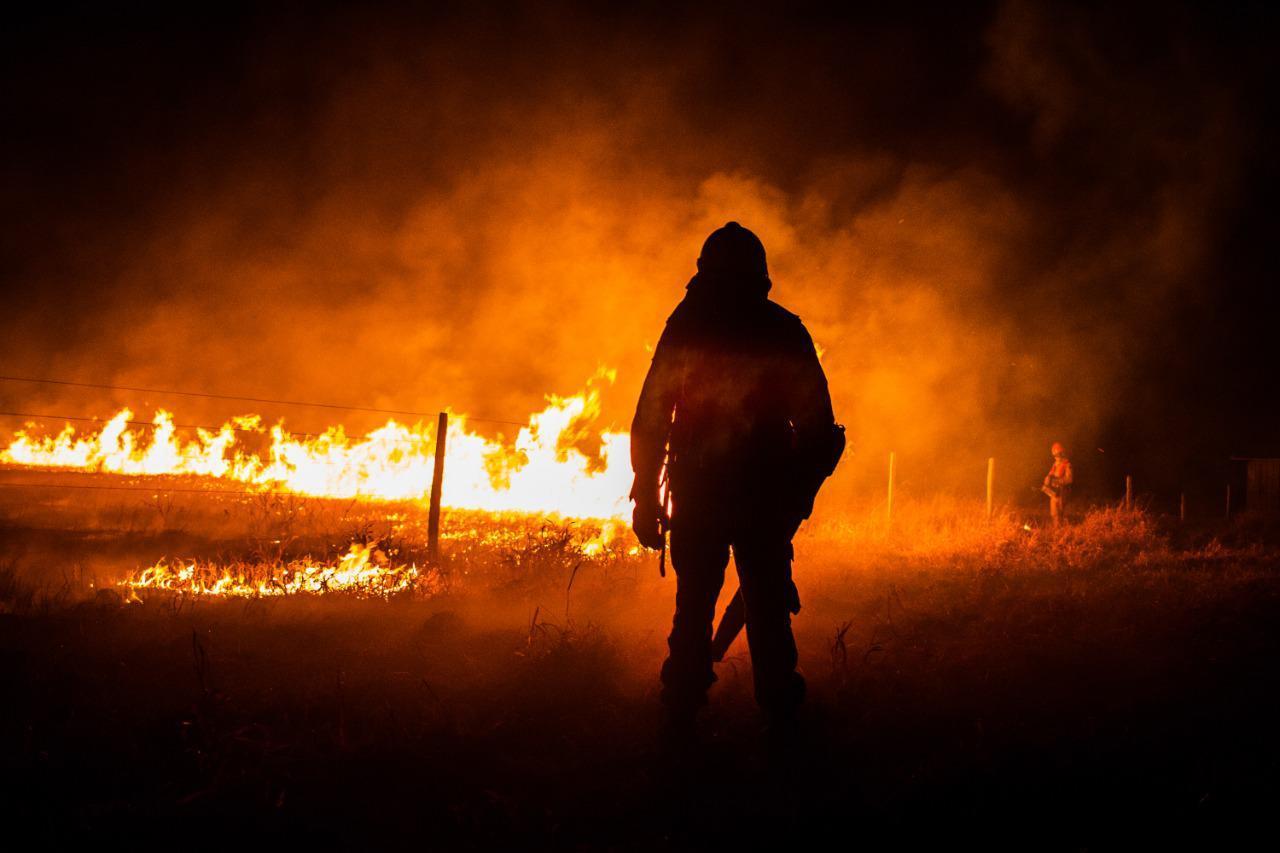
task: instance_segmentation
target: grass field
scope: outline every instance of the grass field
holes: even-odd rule
[[[6,688],[0,723],[10,824],[52,843],[85,834],[197,844],[227,832],[244,845],[269,836],[333,846],[672,848],[810,840],[825,846],[894,842],[935,834],[1036,847],[1112,847],[1123,837],[1217,840],[1268,818],[1280,792],[1280,670],[1280,572],[1264,526],[1182,529],[1146,514],[1099,508],[1058,534],[1008,512],[987,523],[976,505],[905,499],[891,530],[873,506],[809,524],[798,539],[796,573],[805,607],[794,623],[811,695],[798,739],[779,745],[765,738],[750,696],[750,666],[741,639],[722,666],[695,748],[670,749],[660,737],[656,682],[675,587],[626,535],[585,523],[447,513],[443,565],[409,591],[386,598],[338,594],[227,598],[118,590],[116,583],[164,557],[263,572],[301,557],[334,561],[355,541],[378,544],[391,561],[425,566],[421,508],[265,497],[12,489],[0,494],[0,652]]]

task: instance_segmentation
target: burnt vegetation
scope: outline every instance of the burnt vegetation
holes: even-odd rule
[[[353,539],[376,540],[410,560],[422,557],[420,510],[329,501],[179,496],[162,513],[147,496],[80,501],[75,511],[125,523],[71,536],[57,499],[31,495],[7,511],[0,636],[7,698],[0,712],[8,801],[45,840],[210,826],[360,845],[374,839],[423,839],[426,845],[482,847],[514,842],[652,849],[849,831],[900,838],[953,829],[1079,845],[1109,838],[1116,822],[1134,832],[1228,831],[1261,814],[1277,792],[1277,578],[1266,524],[1245,518],[1232,526],[1184,526],[1146,512],[1099,507],[1059,533],[1009,513],[988,521],[977,504],[904,500],[888,531],[876,506],[855,521],[814,523],[797,541],[804,607],[795,624],[811,695],[800,733],[785,743],[766,737],[751,698],[749,660],[740,639],[723,664],[696,745],[673,748],[662,740],[655,683],[672,585],[657,578],[653,557],[630,555],[630,536],[607,539],[590,523],[459,513],[447,515],[439,582],[387,598],[343,594],[225,597],[127,589],[116,584],[163,555],[182,554],[257,572],[307,553],[338,556]],[[124,500],[151,521],[133,520]]]

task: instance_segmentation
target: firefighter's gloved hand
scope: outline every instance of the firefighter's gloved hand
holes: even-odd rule
[[[656,550],[662,549],[664,542],[664,537],[661,524],[662,520],[662,512],[660,504],[655,501],[638,500],[633,511],[633,529],[639,541],[644,547]]]

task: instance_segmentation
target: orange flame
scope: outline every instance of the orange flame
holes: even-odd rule
[[[436,425],[405,425],[392,420],[361,438],[349,438],[340,425],[312,438],[290,435],[279,422],[268,429],[257,414],[234,418],[216,431],[200,429],[191,438],[179,435],[170,412],[157,410],[152,429],[129,427],[134,412],[124,408],[95,432],[79,435],[70,424],[55,436],[36,436],[24,428],[0,454],[0,462],[18,466],[138,475],[198,476],[312,496],[398,500],[424,498],[431,490]],[[594,379],[582,393],[568,397],[548,396],[546,409],[532,415],[510,445],[472,433],[463,414],[450,416],[441,503],[449,508],[546,513],[585,518],[620,518],[626,513],[630,478],[628,433],[592,429],[600,414],[600,398]],[[269,437],[269,448],[257,453],[244,447],[245,432]],[[615,374],[606,370],[597,377],[612,381]]]
[[[347,554],[333,565],[304,560],[293,561],[273,570],[236,569],[209,563],[187,561],[171,565],[162,560],[120,584],[135,593],[141,590],[160,590],[196,595],[211,595],[235,597],[255,597],[342,592],[365,596],[385,597],[423,588],[429,593],[440,580],[435,572],[421,573],[415,565],[395,566],[375,545],[353,542]]]

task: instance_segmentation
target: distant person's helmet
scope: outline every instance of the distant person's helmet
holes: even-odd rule
[[[1063,444],[1059,442],[1054,442],[1051,447],[1051,454],[1056,457],[1063,456],[1066,454],[1066,450]]]
[[[768,279],[768,273],[765,249],[758,236],[735,221],[730,221],[724,226],[716,230],[706,239],[697,262],[698,270],[702,275],[759,279]]]

